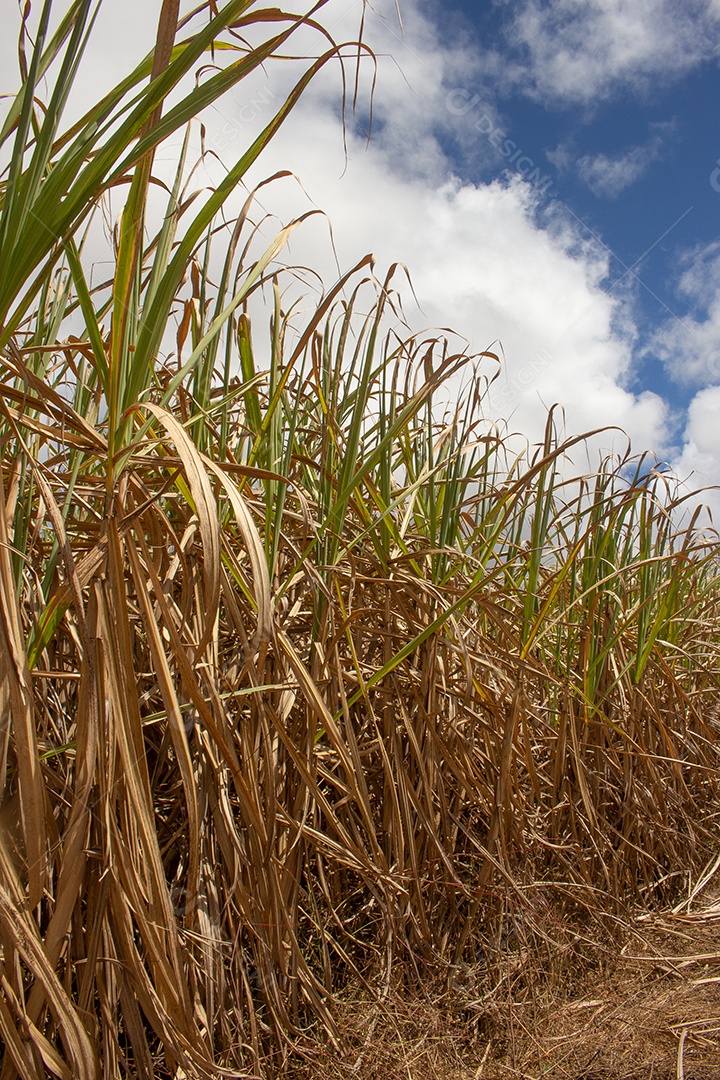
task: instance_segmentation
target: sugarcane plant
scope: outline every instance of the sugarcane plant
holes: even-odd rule
[[[28,6],[20,30],[21,89],[7,102],[0,137],[8,161],[0,189],[0,988],[1,1078],[274,1076],[289,1070],[308,1039],[327,1038],[343,1053],[333,997],[352,981],[371,989],[417,978],[424,964],[454,965],[539,880],[557,903],[556,921],[589,909],[616,914],[631,898],[669,894],[708,858],[718,840],[718,544],[698,505],[650,462],[627,455],[601,460],[590,476],[575,476],[570,459],[593,435],[559,441],[552,411],[540,446],[526,446],[486,416],[487,390],[500,362],[491,351],[473,357],[448,334],[413,334],[404,323],[397,266],[381,274],[369,254],[308,302],[278,258],[299,218],[268,235],[253,219],[256,192],[241,186],[318,71],[366,56],[363,42],[338,46],[320,23],[324,0],[298,15],[243,0],[204,4],[182,19],[175,0],[162,3],[154,52],[78,119],[63,123],[100,4],[70,2],[55,29],[45,0],[30,41]],[[215,187],[198,190],[194,178],[195,117],[280,55],[287,58],[299,33],[299,80]],[[111,250],[111,273],[94,282],[91,251],[104,230]],[[170,145],[177,157],[169,174],[156,152]],[[317,39],[316,59],[306,58],[309,33]]]

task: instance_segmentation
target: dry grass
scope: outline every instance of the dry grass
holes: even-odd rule
[[[706,1080],[716,1076],[720,1050],[720,952],[717,947],[717,923],[720,913],[716,902],[690,916],[671,912],[639,916],[617,932],[616,940],[585,942],[582,950],[568,949],[562,971],[556,955],[550,972],[542,949],[520,949],[515,943],[497,950],[487,963],[467,966],[449,977],[438,970],[419,987],[388,987],[385,995],[371,1001],[366,995],[339,1002],[338,1021],[348,1047],[341,1055],[324,1047],[306,1048],[307,1064],[292,1072],[293,1080],[531,1080]]]

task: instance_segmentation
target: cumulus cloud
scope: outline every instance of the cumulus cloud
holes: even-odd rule
[[[381,268],[399,260],[409,267],[420,310],[415,309],[408,289],[406,310],[414,328],[424,325],[451,326],[466,337],[472,351],[501,343],[504,363],[491,391],[488,408],[533,441],[541,439],[548,407],[559,402],[564,408],[568,435],[604,425],[618,425],[631,434],[638,451],[651,448],[662,454],[668,439],[666,406],[655,393],[635,395],[630,390],[633,327],[625,325],[620,299],[603,291],[608,271],[607,249],[580,233],[574,220],[518,174],[475,185],[458,179],[433,132],[454,72],[451,58],[415,12],[423,38],[422,51],[406,40],[409,56],[396,46],[396,56],[411,92],[394,85],[389,106],[379,78],[375,107],[382,124],[380,137],[367,145],[356,131],[349,131],[347,168],[344,161],[335,118],[324,90],[312,91],[263,164],[290,167],[301,177],[306,194],[329,215],[341,267],[372,250]],[[325,226],[319,220],[293,235],[291,259],[322,268],[326,276],[334,273]],[[409,132],[401,158],[385,151],[387,129]],[[262,201],[280,217],[289,205],[265,192]],[[425,153],[432,168],[419,168],[417,153]],[[307,132],[312,132],[312,153],[308,152]],[[407,16],[406,34],[416,32]],[[293,205],[297,212],[305,207],[301,200]]]
[[[668,81],[683,75],[705,61],[717,57],[720,31],[720,4],[714,0],[611,0],[522,0],[507,6],[511,12],[507,32],[509,42],[519,50],[519,56],[511,70],[513,80],[532,96],[558,104],[576,103],[589,104],[628,88],[643,92],[659,80]]]

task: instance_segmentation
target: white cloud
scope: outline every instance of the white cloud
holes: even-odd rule
[[[681,313],[665,322],[652,337],[648,351],[653,353],[664,363],[671,378],[678,383],[700,386],[720,383],[720,240],[687,253],[680,262],[681,272],[678,280],[677,291],[682,303]]]
[[[720,415],[720,386],[714,386],[698,392],[690,404],[682,452],[673,463],[674,470],[690,490],[720,483],[720,427],[717,420]],[[720,491],[714,488],[704,493],[704,499],[713,512],[715,528],[720,527]]]
[[[637,397],[627,389],[632,359],[632,336],[617,329],[622,313],[619,301],[602,290],[609,259],[605,248],[581,236],[571,218],[559,208],[545,207],[539,194],[519,177],[482,184],[463,183],[453,176],[431,132],[446,59],[437,40],[424,45],[424,62],[409,102],[399,93],[388,110],[379,82],[377,112],[394,129],[412,132],[401,158],[386,153],[382,137],[368,147],[352,132],[348,144],[349,160],[346,172],[335,119],[322,94],[310,94],[263,164],[290,167],[300,176],[307,194],[330,218],[342,267],[373,251],[381,269],[396,260],[408,265],[422,312],[416,312],[408,289],[405,302],[413,325],[451,326],[467,337],[472,350],[483,350],[500,339],[504,353],[504,365],[490,395],[496,415],[536,442],[542,437],[547,407],[559,402],[565,409],[567,435],[606,425],[617,425],[632,434],[638,451],[650,448],[662,453],[667,443],[667,410],[659,396],[648,392]],[[323,268],[327,281],[335,275],[325,228],[319,221],[293,234],[291,260]],[[288,214],[284,194],[275,205],[268,191],[262,203]],[[423,148],[432,167],[423,171],[415,159],[416,147]],[[297,213],[306,207],[300,198],[294,205]],[[609,434],[601,441],[608,448],[613,440]],[[305,133],[312,131],[312,153]]]
[[[557,103],[578,102],[589,105],[624,88],[645,91],[659,80],[671,80],[718,55],[720,24],[720,4],[714,0],[526,0],[510,5],[512,12],[508,33],[510,42],[522,50],[522,59],[512,67],[511,78],[533,96]]]
[[[672,129],[672,125],[662,124],[662,132],[658,131],[644,144],[630,147],[615,155],[602,153],[594,155],[584,154],[577,162],[577,171],[580,178],[597,197],[614,198],[641,178],[655,161],[660,160],[666,135]]]

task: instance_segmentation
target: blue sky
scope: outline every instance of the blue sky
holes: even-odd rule
[[[668,320],[676,321],[678,347],[685,335],[692,350],[693,316],[704,311],[695,298],[678,292],[679,268],[692,251],[714,243],[720,237],[720,131],[717,124],[720,101],[720,10],[715,22],[711,5],[694,4],[588,3],[577,5],[558,3],[524,4],[455,2],[422,5],[441,33],[467,36],[481,55],[487,51],[520,68],[520,76],[497,82],[480,77],[466,105],[480,98],[468,115],[479,122],[489,104],[496,108],[508,136],[540,170],[540,181],[549,198],[561,202],[583,227],[606,244],[611,254],[607,290],[633,284],[639,341],[636,350],[635,386],[657,389],[680,410],[686,410],[692,399],[692,386],[672,373],[676,366],[653,339]],[[639,69],[620,62],[607,38],[604,59],[595,36],[604,20],[606,25],[634,9]],[[596,61],[585,86],[552,81],[550,72],[539,82],[532,74],[533,62],[555,58],[557,73],[573,59],[582,67],[586,53]],[[448,152],[466,179],[487,179],[494,163],[477,169],[471,151],[448,143]],[[690,41],[683,62],[665,63],[665,51],[674,32]],[[642,43],[662,9],[670,13],[664,37]],[[497,169],[513,168],[515,144],[496,149]],[[522,36],[533,25],[540,28],[540,44]],[[479,139],[490,126],[478,123]],[[551,37],[560,39],[553,54]]]

